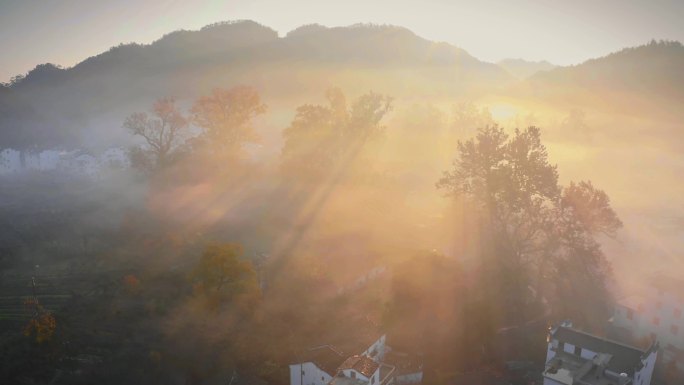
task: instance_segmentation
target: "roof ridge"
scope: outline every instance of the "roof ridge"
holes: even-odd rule
[[[639,348],[617,341],[603,337],[598,336],[587,332],[570,327],[562,326],[558,327],[580,334],[605,342],[631,349],[639,352],[643,354],[648,352],[651,349],[643,350]]]

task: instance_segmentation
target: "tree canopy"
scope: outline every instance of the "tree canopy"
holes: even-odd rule
[[[557,167],[549,163],[547,151],[541,140],[541,130],[536,127],[514,130],[511,136],[502,128],[495,125],[479,129],[476,137],[458,143],[456,160],[450,170],[446,171],[436,185],[450,196],[458,196],[473,204],[482,224],[482,248],[484,269],[496,283],[494,289],[510,312],[519,314],[526,304],[549,304],[554,315],[571,314],[582,319],[581,312],[599,308],[609,296],[606,283],[610,276],[610,267],[595,236],[602,235],[614,236],[622,224],[615,213],[605,192],[594,187],[591,182],[570,183],[565,189],[559,185]],[[582,309],[567,310],[569,303],[583,303],[589,305]]]
[[[242,253],[242,249],[240,245],[234,244],[214,244],[208,246],[204,251],[198,263],[192,272],[192,278],[198,285],[199,290],[211,292],[221,292],[231,296],[242,292],[251,286],[255,286],[256,275],[251,262],[241,259]]]
[[[259,94],[255,88],[247,86],[237,86],[229,89],[219,88],[214,88],[209,95],[201,97],[196,101],[191,110],[192,120],[196,125],[204,129],[203,139],[207,147],[216,155],[234,156],[238,155],[244,144],[257,142],[259,137],[250,122],[253,118],[266,112],[267,106],[263,103]]]
[[[151,116],[144,112],[134,113],[126,118],[124,123],[124,127],[128,128],[134,135],[142,137],[146,143],[147,147],[142,152],[134,153],[140,157],[137,165],[153,162],[155,167],[164,166],[167,162],[169,157],[182,143],[186,139],[185,135],[188,127],[188,122],[176,105],[174,98],[161,98],[154,103]]]
[[[295,170],[311,175],[320,176],[355,159],[369,141],[377,139],[383,134],[385,127],[381,124],[382,118],[392,109],[392,98],[372,92],[360,96],[348,106],[346,97],[339,88],[331,88],[326,92],[327,105],[314,105],[308,104],[298,107],[294,119],[284,132],[285,144],[282,153],[282,162],[286,170]]]

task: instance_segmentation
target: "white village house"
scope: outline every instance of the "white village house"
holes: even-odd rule
[[[12,149],[7,148],[0,151],[0,174],[4,174],[17,173],[25,170],[44,171],[51,171],[57,169],[60,161],[61,152],[56,150],[48,150],[37,152],[28,151],[22,152]]]
[[[613,341],[605,339],[574,329],[571,323],[567,322],[551,329],[548,338],[548,345],[545,369],[543,373],[544,385],[650,385],[657,357],[658,345],[654,342],[649,349],[645,351]]]
[[[657,340],[663,349],[663,358],[666,363],[675,360],[680,369],[684,371],[684,360],[676,358],[684,356],[684,280],[661,274],[654,276],[644,294],[632,296],[620,300],[611,319],[611,327],[623,332],[633,339],[642,340]]]
[[[335,375],[338,367],[344,362],[345,358],[342,353],[330,345],[325,345],[309,349],[301,359],[301,362],[290,365],[290,385],[325,385],[329,383]]]
[[[96,177],[108,169],[123,169],[131,167],[127,150],[119,147],[114,147],[106,150],[98,156],[89,153],[82,150],[62,151],[64,150],[20,151],[12,149],[6,149],[0,150],[0,175],[20,174],[26,172],[56,172],[80,176]]]
[[[290,385],[391,385],[397,383],[395,379],[397,370],[395,366],[384,361],[390,349],[386,344],[386,336],[382,335],[357,350],[364,350],[356,352],[349,356],[344,354],[332,345],[324,345],[309,349],[299,358],[299,362],[290,365]],[[415,365],[410,368],[414,371],[402,371],[401,384],[418,384],[422,379],[422,365]]]
[[[393,372],[395,368],[377,362],[365,355],[355,355],[348,358],[337,368],[335,377],[328,383],[331,385],[390,385],[394,383]]]

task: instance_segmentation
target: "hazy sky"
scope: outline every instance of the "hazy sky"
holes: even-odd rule
[[[179,29],[197,29],[207,24],[222,20],[251,19],[275,29],[282,35],[303,24],[319,23],[330,27],[365,22],[401,25],[428,39],[448,42],[465,49],[482,60],[493,61],[510,57],[532,60],[548,60],[557,64],[573,64],[626,47],[645,43],[652,38],[684,41],[684,0],[462,0],[396,0],[392,1],[350,0],[339,1],[311,0],[199,0],[189,1],[167,0],[0,0],[0,81],[6,81],[13,75],[25,73],[37,64],[51,62],[68,67],[122,42],[148,43],[171,31]]]

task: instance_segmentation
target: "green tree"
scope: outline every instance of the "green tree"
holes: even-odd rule
[[[240,245],[230,244],[217,244],[209,245],[204,251],[198,263],[193,270],[191,274],[191,278],[196,284],[196,289],[202,292],[209,293],[219,293],[230,298],[238,294],[257,287],[256,278],[256,274],[251,262],[241,259],[243,252]]]

